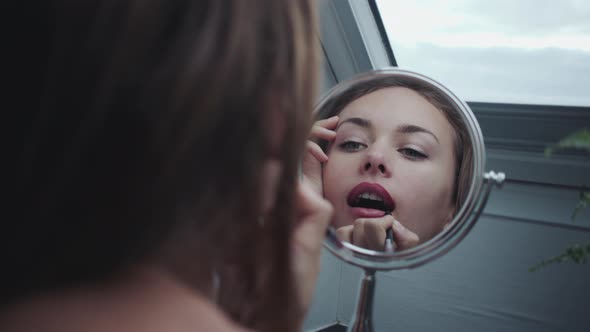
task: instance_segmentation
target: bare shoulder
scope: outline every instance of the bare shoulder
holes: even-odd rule
[[[165,303],[160,303],[156,307],[142,306],[131,308],[125,305],[115,304],[106,308],[102,304],[89,302],[85,303],[69,299],[52,299],[44,298],[26,301],[0,311],[0,331],[7,332],[27,332],[31,331],[62,332],[73,332],[86,331],[90,332],[121,331],[131,332],[135,331],[148,332],[156,331],[177,332],[214,331],[245,332],[249,330],[235,323],[213,304],[206,301],[199,303],[193,303],[188,307],[168,302],[168,309]]]
[[[132,286],[91,289],[81,289],[58,292],[30,298],[0,310],[0,331],[11,332],[39,331],[54,332],[77,332],[81,331],[96,332],[112,331],[141,332],[163,331],[171,332],[220,331],[249,331],[234,322],[216,305],[203,295],[165,280],[150,280],[146,282],[139,282]]]

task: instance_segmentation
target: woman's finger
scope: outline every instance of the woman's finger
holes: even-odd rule
[[[383,251],[386,237],[386,232],[389,227],[393,227],[392,226],[394,218],[389,215],[380,218],[376,218],[366,219],[364,226],[364,235],[366,239],[367,247],[369,249],[377,251]]]
[[[340,240],[340,241],[352,243],[352,239],[353,225],[347,225],[349,226],[344,226],[337,229],[336,232],[337,235]]]
[[[335,129],[339,121],[339,117],[336,115],[329,118],[316,121],[313,126],[317,126],[329,129]]]
[[[336,132],[330,129],[325,128],[317,125],[314,125],[311,130],[310,137],[316,139],[322,139],[330,141],[334,139],[336,136]]]
[[[394,219],[392,229],[396,244],[399,250],[403,250],[408,249],[414,247],[419,244],[420,239],[418,235],[408,229],[404,226],[398,221]]]
[[[332,213],[333,209],[331,204],[312,189],[311,184],[304,179],[299,184],[297,192],[297,205],[299,221],[295,235],[296,241],[313,250],[319,251],[325,235]]]
[[[298,222],[293,233],[291,253],[292,261],[292,269],[298,290],[299,302],[301,305],[301,313],[305,312],[310,305],[320,266],[320,255],[327,228],[332,215],[333,209],[330,203],[313,190],[304,178],[298,185],[296,198],[297,202]]]
[[[313,142],[307,142],[307,150],[303,157],[302,164],[302,171],[304,176],[309,182],[317,194],[322,195],[322,174],[321,170],[322,168],[321,163],[326,161],[328,158],[315,143],[311,144]],[[315,150],[317,146],[320,151]]]
[[[356,219],[353,224],[353,229],[351,243],[355,245],[363,248],[367,248],[368,244],[367,245],[367,240],[365,234],[365,224],[366,220],[364,219]]]
[[[328,161],[328,157],[325,153],[317,143],[311,141],[307,141],[306,146],[307,151],[318,161],[321,163]]]

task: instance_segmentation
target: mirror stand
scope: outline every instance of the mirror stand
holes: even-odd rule
[[[356,308],[347,328],[347,332],[373,331],[372,316],[372,311],[375,286],[375,270],[366,268],[364,270],[364,275],[361,280],[357,300]]]
[[[358,293],[356,306],[353,315],[350,320],[348,325],[347,332],[373,332],[373,308],[375,285],[376,270],[364,267],[364,275],[361,279]],[[501,187],[505,179],[505,173],[490,171],[484,174],[484,182],[486,186],[485,190],[481,192],[482,194],[477,201],[475,212],[469,217],[473,220],[477,220],[481,214],[487,202],[491,190],[494,185]],[[467,234],[465,232],[463,236]]]

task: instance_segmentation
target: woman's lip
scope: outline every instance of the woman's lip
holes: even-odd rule
[[[384,216],[385,215],[385,211],[380,210],[376,209],[357,207],[352,207],[354,208],[351,208],[352,215],[356,218],[379,218]]]
[[[395,209],[395,205],[394,201],[390,195],[387,190],[377,183],[373,183],[363,182],[354,187],[349,193],[347,197],[347,201],[348,205],[360,195],[364,193],[372,193],[377,195],[383,199],[385,206],[389,208],[389,212],[391,212]]]

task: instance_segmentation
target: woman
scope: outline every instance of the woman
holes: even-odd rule
[[[14,140],[15,172],[5,190],[18,219],[4,219],[1,238],[4,281],[1,289],[0,330],[89,331],[196,331],[241,330],[249,328],[261,331],[299,331],[317,276],[322,238],[331,213],[331,206],[296,178],[309,126],[315,89],[316,58],[314,9],[311,1],[272,0],[148,1],[99,0],[73,1],[41,1],[35,9],[31,3],[19,13],[30,34],[6,48],[15,54],[12,64],[19,72],[9,80],[17,94],[25,95],[11,124],[18,133]]]
[[[341,239],[363,247],[379,251],[384,250],[387,229],[391,228],[398,250],[408,249],[432,238],[449,224],[465,199],[467,193],[472,172],[472,150],[467,129],[459,112],[442,93],[427,83],[417,79],[387,74],[380,74],[360,80],[323,104],[316,114],[318,120],[312,131],[312,137],[320,140],[320,145],[309,141],[308,154],[304,161],[304,173],[315,183],[316,191],[321,192],[334,205],[335,211],[333,223]]]

